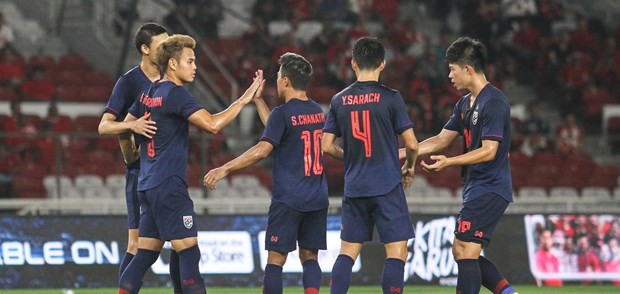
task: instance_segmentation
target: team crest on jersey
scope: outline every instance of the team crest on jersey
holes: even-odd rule
[[[475,125],[477,124],[478,115],[478,111],[474,111],[472,117],[472,124]]]
[[[193,218],[190,214],[190,216],[183,216],[183,222],[184,226],[188,229],[192,228],[193,224]]]

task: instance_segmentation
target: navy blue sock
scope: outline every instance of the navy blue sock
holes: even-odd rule
[[[354,260],[350,257],[346,255],[341,254],[337,258],[332,269],[330,285],[330,294],[343,294],[347,293],[349,287],[351,282],[352,274],[352,268],[354,264]]]
[[[121,262],[119,269],[119,280],[125,270],[131,261],[133,259],[134,255],[128,252],[126,252]]]
[[[206,289],[202,277],[199,270],[199,265],[201,254],[199,247],[196,245],[178,252],[180,277],[182,290],[182,293],[187,294],[206,294]]]
[[[304,294],[319,294],[319,289],[321,284],[322,272],[317,260],[309,259],[311,260],[306,260],[303,264],[303,272],[302,277],[304,290]]]
[[[265,274],[263,280],[262,293],[267,294],[279,294],[283,293],[282,276],[282,267],[274,264],[267,264],[265,268]]]
[[[484,256],[480,256],[478,260],[479,265],[481,274],[481,279],[482,285],[495,294],[504,294],[503,290],[510,290],[505,293],[514,293],[515,291],[501,273],[495,264]]]
[[[138,249],[138,251],[121,276],[119,284],[119,291],[126,291],[123,293],[129,293],[131,294],[138,293],[142,284],[143,278],[146,272],[151,265],[156,261],[159,256],[159,252],[145,249]]]
[[[173,290],[175,294],[182,294],[182,290],[180,273],[179,262],[179,257],[177,252],[173,250],[171,250],[170,254],[170,258],[169,269],[171,278],[173,285]]]
[[[480,268],[478,263],[478,259],[462,259],[456,261],[458,266],[458,270],[457,289],[456,293],[463,294],[477,294],[480,292],[481,282],[481,275]]]
[[[402,293],[404,285],[404,267],[405,263],[401,260],[396,258],[389,258],[385,260],[382,279],[382,288],[384,294],[395,293]]]

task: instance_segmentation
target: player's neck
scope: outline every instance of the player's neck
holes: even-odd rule
[[[308,100],[308,98],[306,92],[307,91],[291,91],[287,93],[286,93],[284,97],[285,97],[285,103],[288,102],[293,99],[296,99],[304,101]]]
[[[147,77],[148,78],[152,81],[156,81],[156,80],[160,79],[160,73],[158,68],[147,60],[143,59],[140,64],[139,66],[140,68]]]
[[[166,73],[161,81],[170,81],[179,86],[183,86],[184,83],[179,78],[174,75],[170,75],[167,73]]]
[[[372,70],[357,71],[356,74],[358,83],[359,82],[366,82],[373,81],[378,82],[381,71],[380,69],[375,69],[377,70]]]
[[[471,85],[468,90],[469,90],[473,99],[475,99],[486,85],[489,83],[484,74],[480,74],[480,75],[475,76],[473,80]]]

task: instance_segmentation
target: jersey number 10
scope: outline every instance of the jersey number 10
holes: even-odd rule
[[[311,172],[315,175],[321,175],[323,171],[323,167],[320,159],[322,154],[321,145],[322,129],[317,129],[319,130],[314,130],[312,134],[309,130],[304,130],[301,134],[301,138],[304,142],[304,176],[310,176]],[[314,161],[312,158],[312,154],[314,154]]]

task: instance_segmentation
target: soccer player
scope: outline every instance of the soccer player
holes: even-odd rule
[[[156,47],[156,60],[161,71],[165,73],[163,79],[153,84],[143,92],[129,110],[125,121],[133,121],[147,112],[157,123],[157,133],[150,138],[136,135],[135,140],[139,143],[140,161],[140,170],[137,189],[141,208],[138,245],[138,252],[120,278],[119,293],[138,293],[143,277],[147,270],[157,259],[165,241],[170,241],[174,250],[178,255],[178,263],[183,294],[206,293],[204,282],[199,271],[199,263],[201,256],[197,241],[197,229],[194,223],[195,213],[187,189],[187,163],[189,122],[210,133],[216,133],[233,120],[239,113],[243,106],[251,101],[258,87],[263,82],[262,76],[256,75],[252,84],[243,95],[222,112],[212,115],[200,106],[195,99],[182,85],[194,81],[196,70],[194,48],[196,43],[194,39],[185,35],[172,35]],[[126,160],[131,162],[136,155],[136,149],[131,136],[123,136],[121,147]]]
[[[386,258],[383,270],[382,283],[383,293],[401,293],[403,288],[404,266],[407,255],[407,240],[414,237],[414,233],[403,189],[403,182],[407,188],[411,183],[414,173],[414,165],[417,155],[418,143],[402,97],[398,91],[388,88],[378,82],[380,74],[386,65],[384,45],[375,38],[365,37],[360,39],[353,45],[351,65],[357,77],[357,81],[335,95],[332,99],[327,119],[323,131],[322,150],[333,157],[344,160],[345,169],[344,194],[342,209],[341,250],[332,270],[331,293],[346,293],[351,283],[352,267],[360,252],[364,242],[372,239],[373,226],[377,226],[381,242],[385,244]],[[401,136],[405,143],[406,162],[404,166],[400,167],[397,135]],[[343,137],[343,148],[335,144],[336,137]]]
[[[260,118],[267,124],[259,143],[238,157],[218,168],[212,170],[204,177],[204,185],[213,190],[217,182],[231,172],[254,164],[273,152],[273,195],[269,213],[265,242],[265,247],[268,251],[268,257],[263,284],[263,293],[275,294],[283,292],[282,277],[282,270],[289,252],[295,251],[297,241],[299,245],[299,257],[303,267],[303,279],[304,293],[309,294],[319,293],[322,273],[317,261],[318,249],[326,249],[326,226],[327,208],[329,204],[326,180],[323,171],[323,160],[320,144],[325,117],[321,106],[306,96],[306,90],[313,71],[310,63],[303,57],[294,53],[284,53],[279,60],[280,67],[277,80],[277,90],[279,98],[285,100],[284,104],[273,109],[271,114],[260,94],[262,88],[258,90],[255,99]]]
[[[432,163],[421,162],[422,167],[428,172],[438,172],[449,166],[462,166],[463,183],[463,206],[458,216],[453,247],[453,254],[458,266],[457,293],[479,293],[481,284],[494,293],[509,294],[515,291],[492,262],[480,254],[484,246],[488,245],[495,227],[512,199],[512,187],[509,158],[511,136],[510,123],[510,105],[504,93],[489,83],[484,74],[486,62],[486,49],[482,43],[474,39],[464,37],[456,40],[447,50],[446,57],[450,72],[449,77],[457,90],[466,90],[470,92],[457,102],[452,115],[440,133],[420,143],[419,155],[437,154],[446,148],[461,134],[464,138],[464,154],[448,158],[443,155],[431,155]]]
[[[98,129],[99,135],[119,135],[128,131],[149,137],[155,133],[157,129],[154,121],[150,120],[148,114],[137,120],[129,122],[123,122],[129,108],[134,102],[142,91],[152,83],[160,78],[160,73],[155,58],[155,50],[157,45],[168,37],[167,29],[155,23],[145,23],[135,33],[134,40],[136,48],[141,55],[141,62],[118,79],[103,114]],[[137,251],[140,206],[137,194],[137,182],[140,164],[138,160],[134,162],[126,162],[126,186],[125,191],[128,214],[128,238],[127,249],[120,266],[119,277],[135,255]]]

